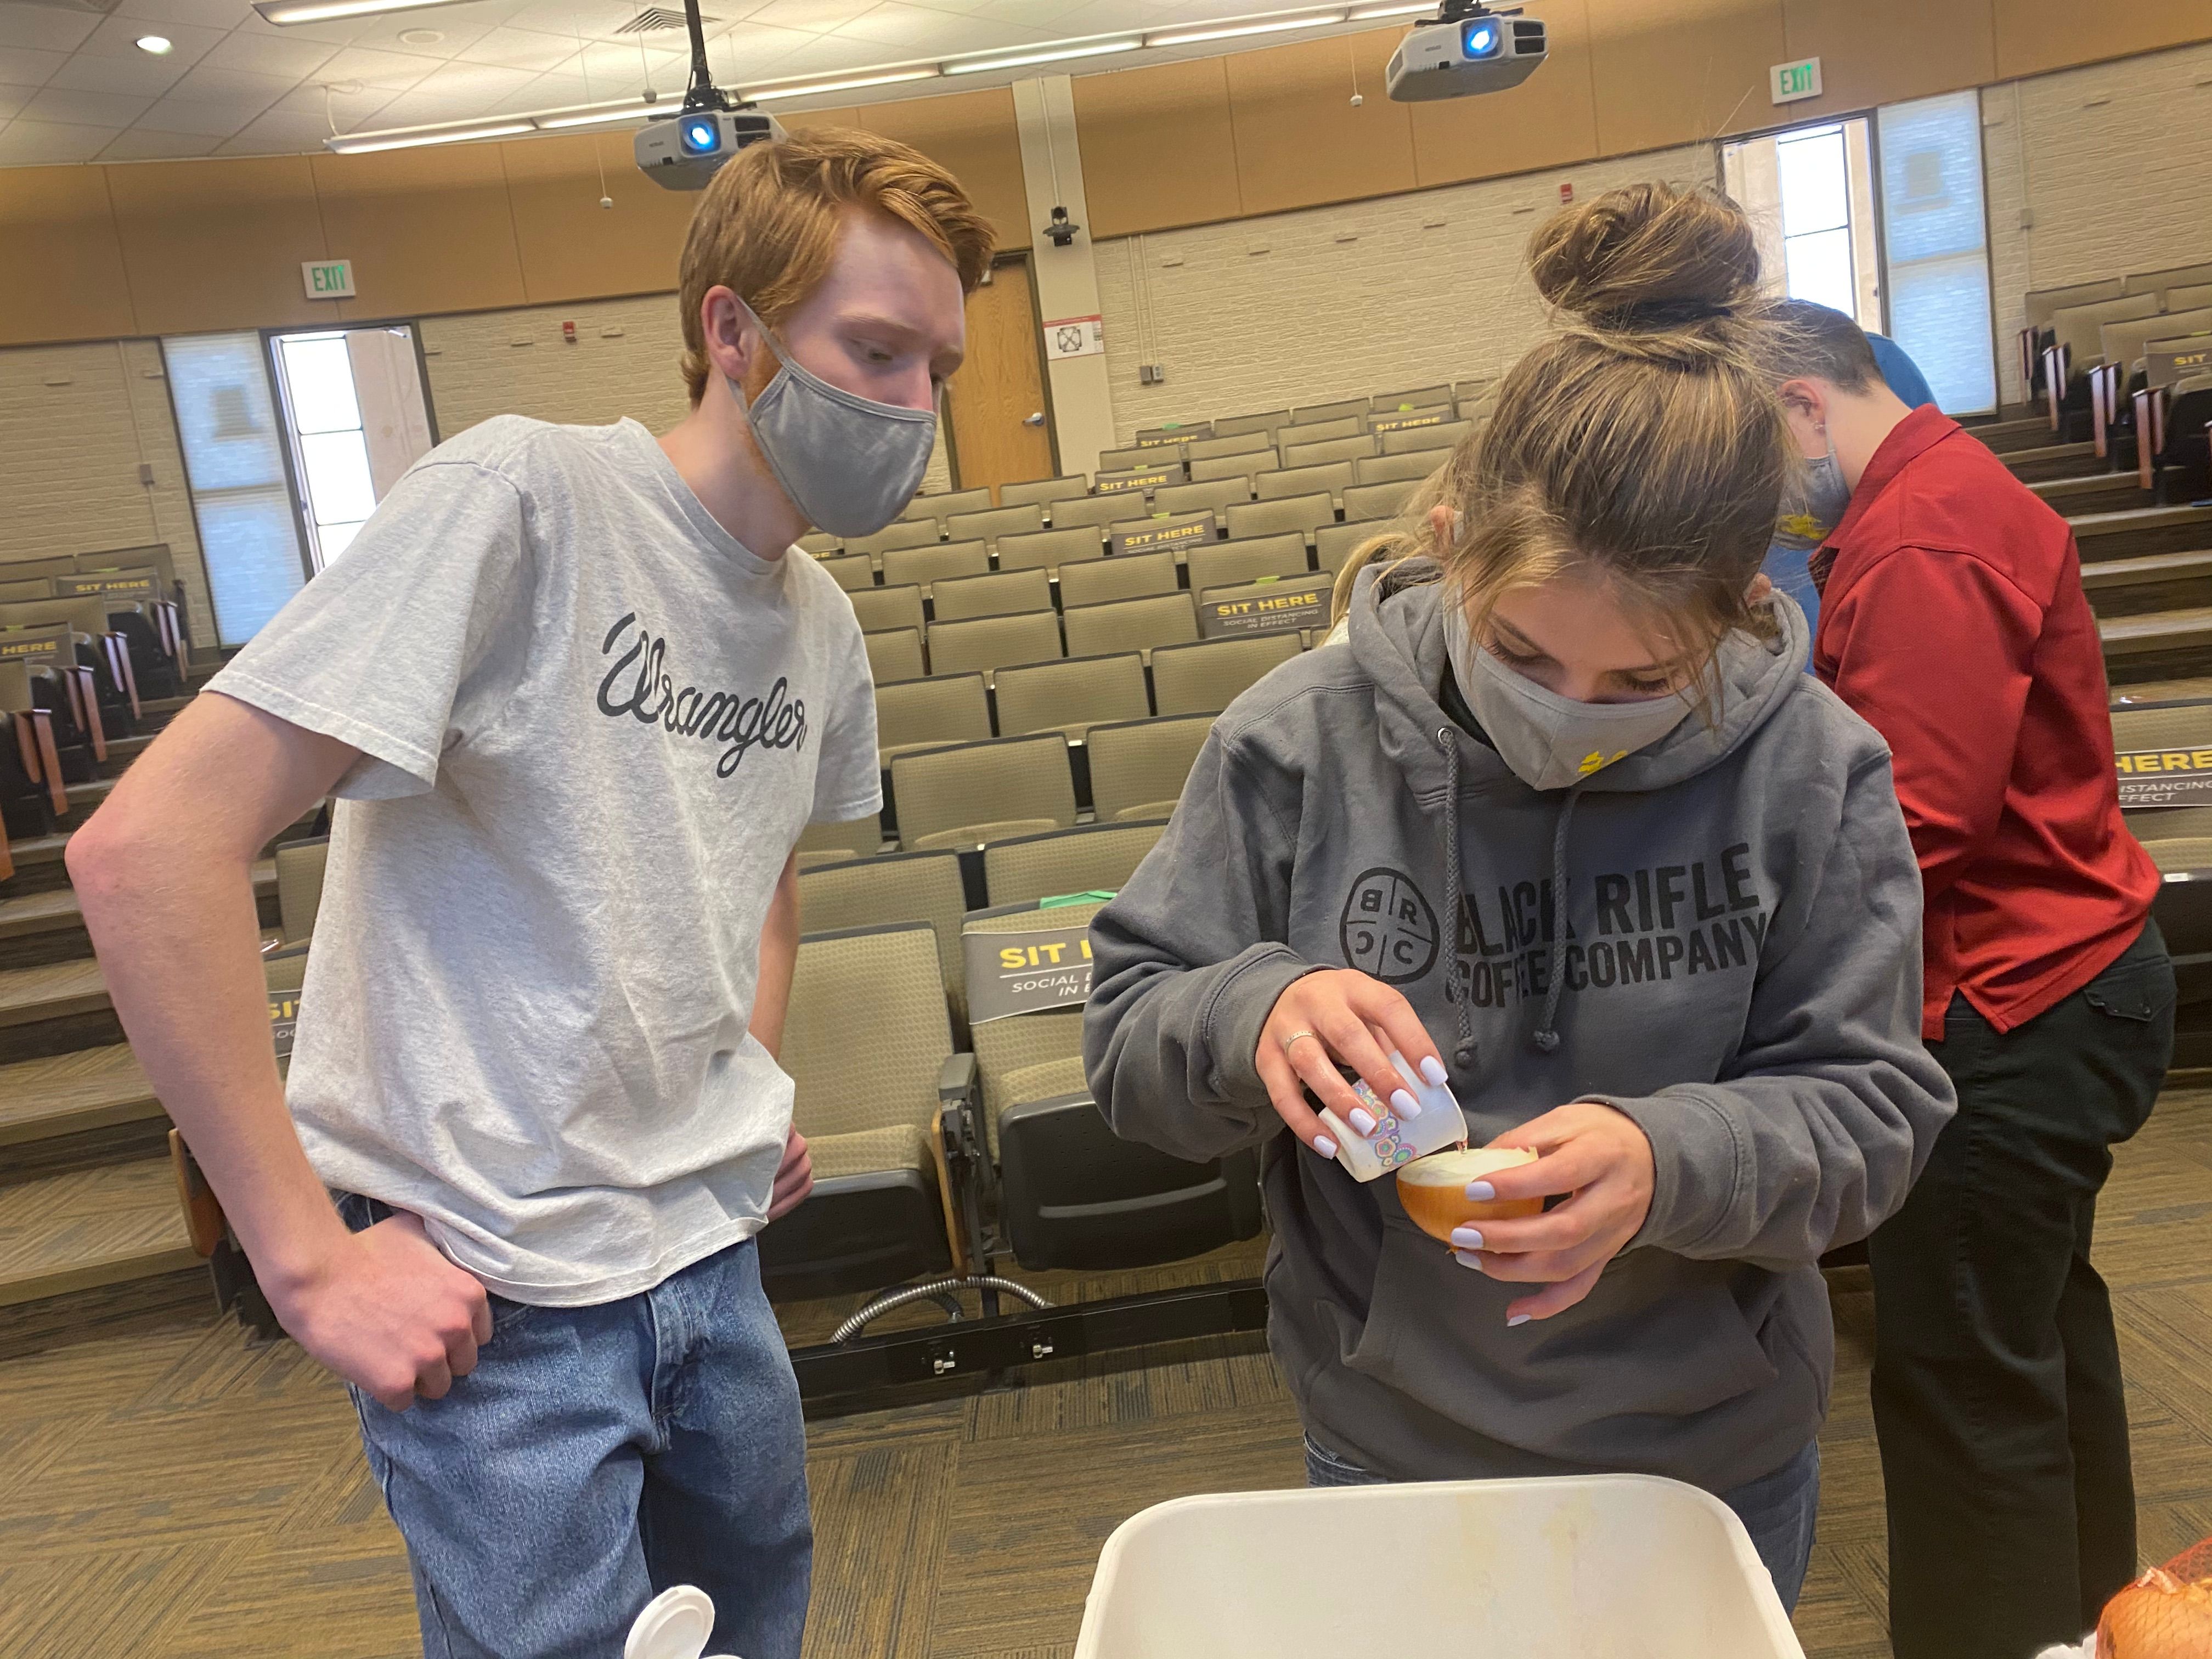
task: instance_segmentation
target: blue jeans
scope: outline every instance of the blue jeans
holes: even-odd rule
[[[654,1594],[674,1583],[694,1583],[714,1598],[718,1619],[708,1651],[757,1659],[797,1659],[807,1604],[811,1554],[800,1400],[785,1346],[761,1286],[756,1246],[749,1241],[693,1264],[647,1292],[594,1307],[550,1309],[492,1297],[493,1334],[475,1369],[444,1398],[394,1413],[355,1389],[367,1461],[409,1549],[426,1659],[614,1659],[636,1613]],[[391,1212],[374,1200],[345,1196],[340,1212],[356,1231]]]
[[[1719,1495],[1743,1523],[1785,1609],[1794,1612],[1807,1573],[1819,1506],[1820,1458],[1817,1439],[1772,1474]],[[1385,1478],[1346,1462],[1307,1437],[1305,1445],[1310,1487],[1335,1487],[1386,1484]]]

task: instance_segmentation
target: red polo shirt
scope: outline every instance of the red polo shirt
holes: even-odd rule
[[[2146,918],[2160,877],[2120,817],[2100,638],[2081,583],[2078,550],[2066,522],[2013,477],[1987,448],[1930,405],[1911,411],[1881,443],[1813,568],[1823,588],[1814,659],[1817,674],[1882,734],[1893,751],[1895,784],[1923,872],[1925,899],[1923,1037],[1939,1041],[1954,989],[2001,1032],[2031,1019],[2093,979],[2134,940]]]

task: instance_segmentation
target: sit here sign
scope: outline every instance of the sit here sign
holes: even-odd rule
[[[2182,750],[2127,751],[2115,755],[2120,805],[2124,808],[2195,805],[2212,800],[2212,747]]]

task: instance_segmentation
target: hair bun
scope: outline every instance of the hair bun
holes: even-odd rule
[[[1736,204],[1707,188],[1684,190],[1655,181],[1615,189],[1556,216],[1534,233],[1528,252],[1532,276],[1546,301],[1595,328],[1627,332],[1667,332],[1731,315],[1757,295],[1759,254],[1750,223]]]

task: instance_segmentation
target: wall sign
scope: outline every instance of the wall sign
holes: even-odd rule
[[[1771,102],[1777,106],[1820,97],[1822,92],[1820,59],[1816,57],[1771,67],[1770,85]]]
[[[1211,591],[1201,599],[1198,608],[1201,636],[1209,639],[1328,627],[1334,576],[1325,573],[1306,577],[1270,578],[1246,586]]]
[[[1144,520],[1127,521],[1111,527],[1109,538],[1112,556],[1137,552],[1153,552],[1166,549],[1212,544],[1217,538],[1216,517],[1210,509],[1195,514],[1182,515],[1164,515]]]
[[[1043,325],[1045,350],[1048,361],[1102,354],[1105,351],[1102,316],[1095,315],[1046,321]]]
[[[356,296],[350,259],[302,262],[301,269],[306,295],[312,300],[349,298]]]

